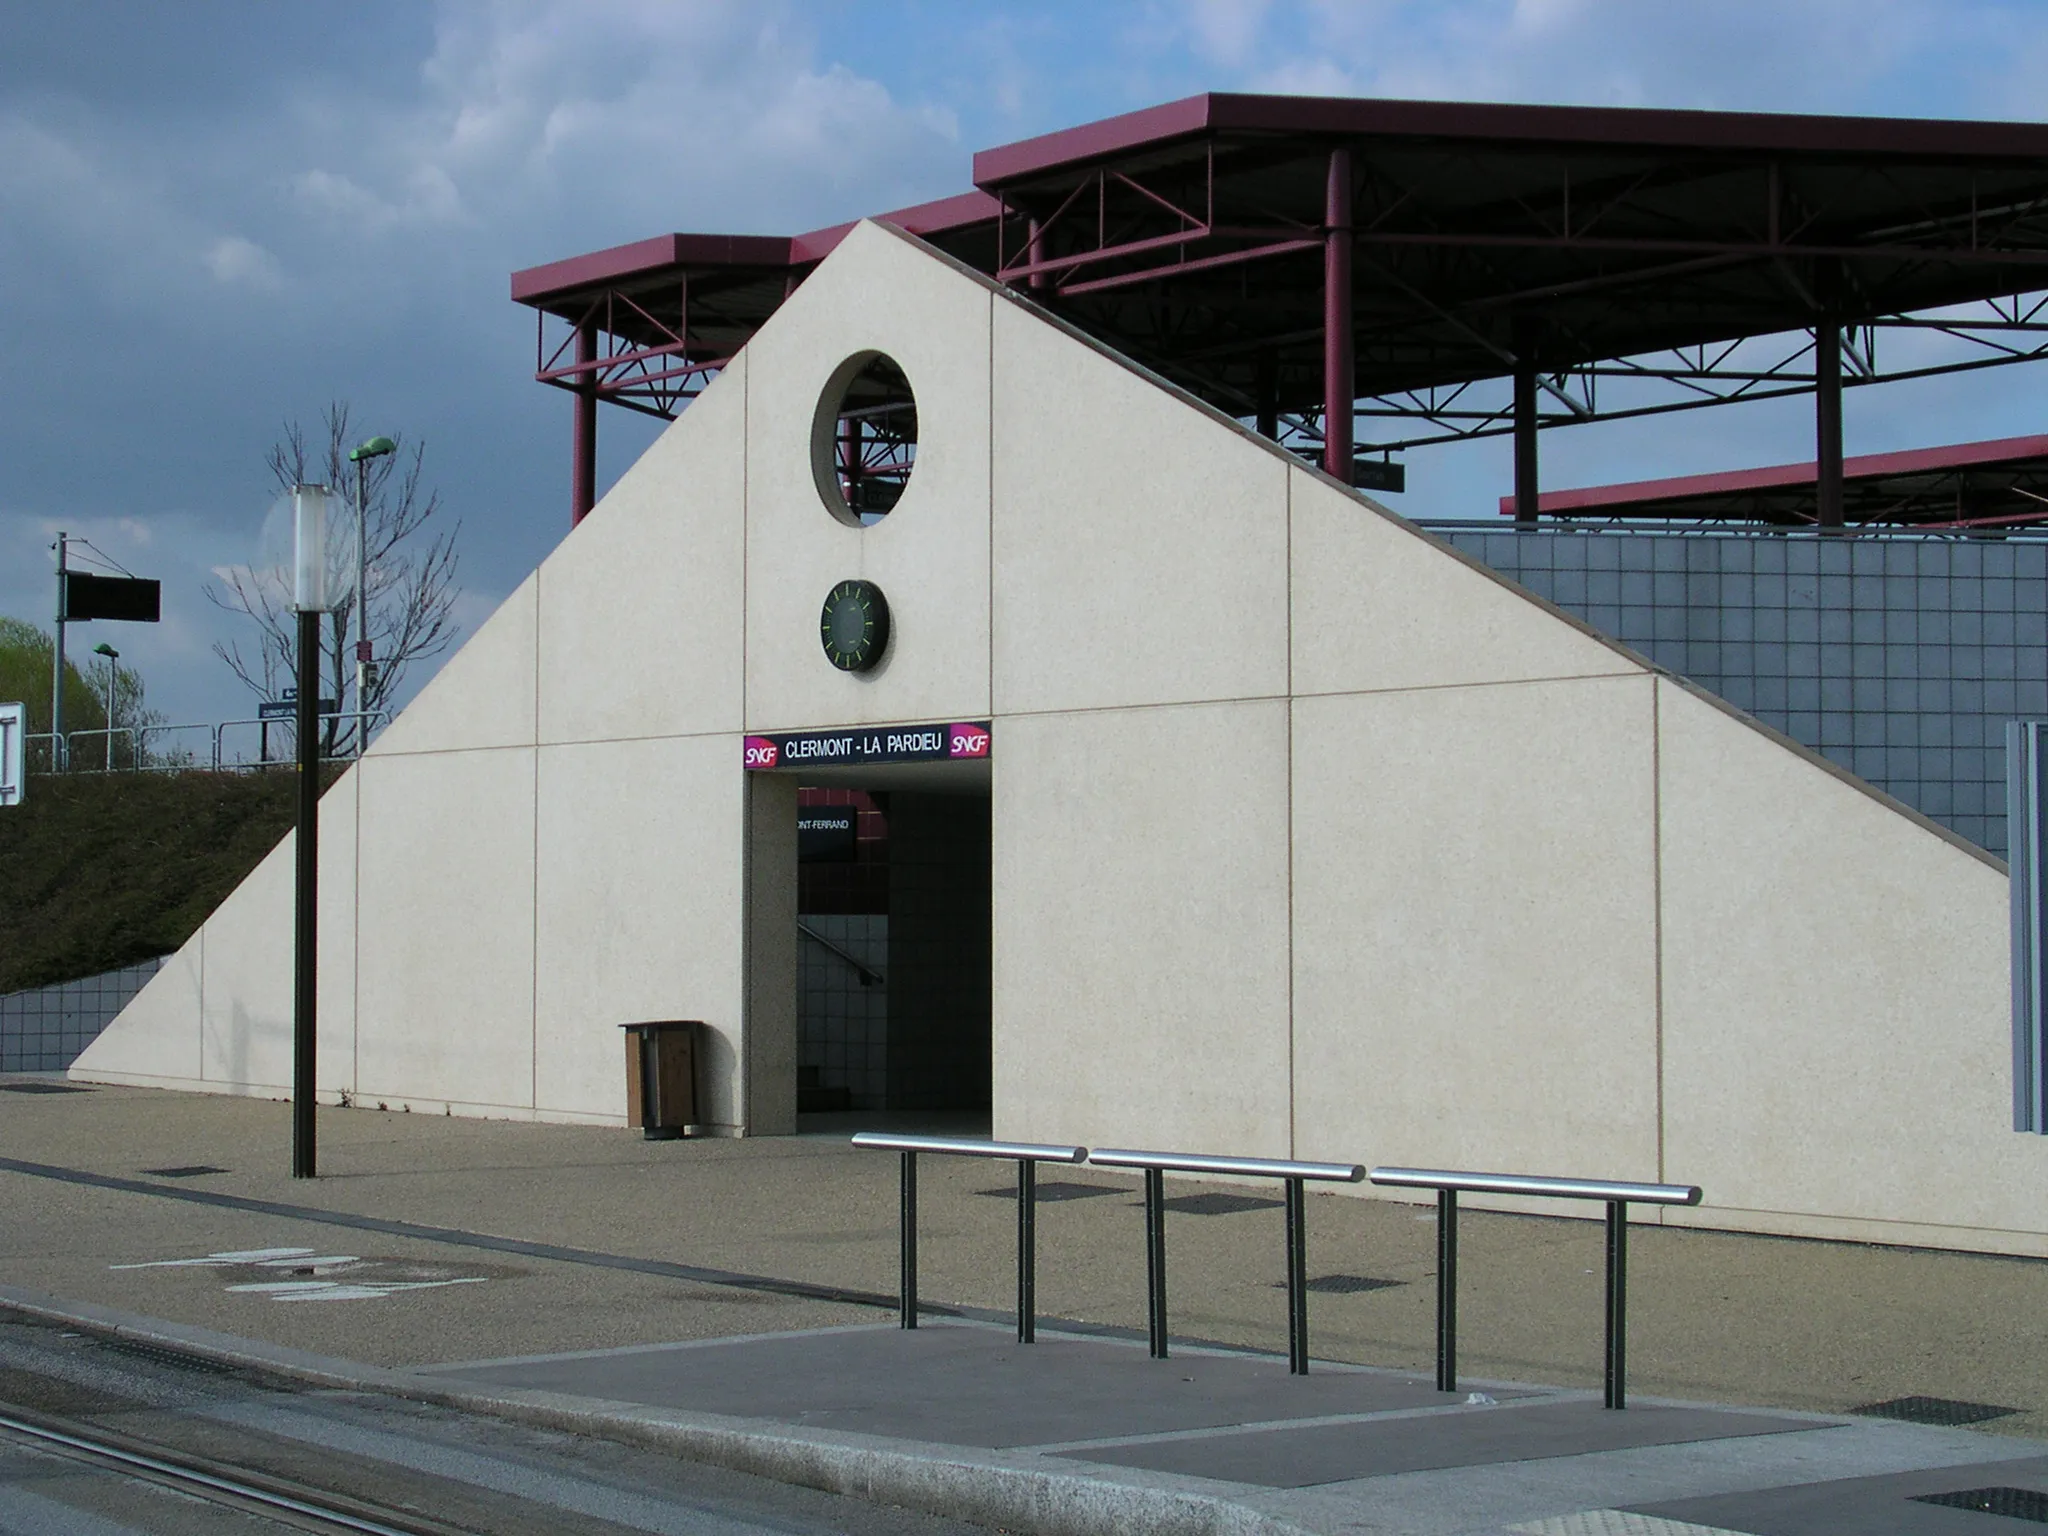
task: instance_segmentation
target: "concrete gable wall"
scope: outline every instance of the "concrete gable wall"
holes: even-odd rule
[[[793,872],[793,790],[740,772],[741,732],[873,722],[993,718],[994,1129],[998,1136],[1700,1181],[1710,1223],[2048,1252],[2048,1143],[2006,1131],[2003,874],[1890,804],[906,236],[861,226],[473,640],[323,804],[322,1090],[426,1110],[618,1120],[623,1114],[620,1021],[688,1015],[711,1026],[708,1119],[760,1133],[793,1124],[794,935],[769,887]],[[289,1077],[288,839],[80,1061],[79,1076],[277,1093]],[[866,530],[839,523],[822,506],[811,455],[820,397],[847,360],[877,350],[902,364],[920,403],[919,464],[897,509]],[[871,675],[837,674],[816,651],[817,605],[848,576],[880,582],[896,619],[891,654]]]

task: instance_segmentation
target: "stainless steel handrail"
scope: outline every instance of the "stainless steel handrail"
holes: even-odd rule
[[[1011,1160],[1017,1164],[1017,1338],[1021,1344],[1035,1341],[1035,1244],[1036,1164],[1041,1161],[1078,1164],[1087,1160],[1087,1148],[1075,1146],[870,1132],[857,1132],[851,1139],[857,1149],[894,1151],[900,1154],[899,1223],[900,1259],[900,1325],[904,1330],[917,1328],[917,1158],[920,1153]]]
[[[1306,1375],[1309,1369],[1306,1275],[1305,1180],[1358,1183],[1367,1176],[1362,1165],[1125,1149],[1098,1149],[1089,1155],[1091,1165],[1142,1169],[1145,1181],[1148,1324],[1151,1357],[1168,1358],[1165,1222],[1163,1175],[1165,1171],[1280,1179],[1285,1187],[1286,1288],[1288,1303],[1289,1373]]]
[[[1699,1186],[1641,1183],[1637,1182],[1375,1166],[1369,1175],[1376,1185],[1460,1190],[1467,1192],[1692,1206],[1701,1203],[1702,1191]]]
[[[800,919],[797,924],[799,935],[808,938],[842,961],[855,971],[863,986],[886,983],[882,973],[875,971],[842,946],[826,938]]]
[[[1625,1408],[1627,1209],[1629,1203],[1694,1206],[1703,1200],[1699,1186],[1399,1167],[1375,1167],[1369,1176],[1377,1186],[1436,1189],[1438,1209],[1437,1389],[1456,1390],[1458,1215],[1459,1192],[1602,1201],[1606,1204],[1606,1274],[1604,1400],[1607,1409]]]
[[[1190,1172],[1226,1176],[1288,1178],[1361,1183],[1368,1175],[1363,1165],[1118,1149],[1097,1149],[1087,1154],[1089,1163],[1105,1166]]]

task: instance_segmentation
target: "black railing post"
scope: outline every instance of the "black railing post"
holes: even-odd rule
[[[1030,1343],[1035,1341],[1035,1161],[1020,1157],[1017,1167],[1017,1336],[1019,1343]]]
[[[906,1150],[901,1153],[900,1229],[901,1253],[901,1306],[900,1327],[907,1330],[917,1328],[917,1153]]]
[[[1144,1169],[1149,1339],[1151,1358],[1159,1359],[1168,1358],[1165,1220],[1163,1185],[1163,1171],[1157,1168]]]
[[[1306,1375],[1309,1369],[1305,1220],[1305,1188],[1303,1178],[1285,1178],[1286,1280],[1288,1306],[1289,1374]]]
[[[1627,1204],[1616,1199],[1607,1203],[1606,1262],[1606,1315],[1605,1408],[1619,1410],[1625,1408],[1626,1333]]]
[[[1451,1188],[1438,1189],[1437,1251],[1438,1267],[1437,1333],[1437,1391],[1454,1392],[1457,1388],[1457,1340],[1458,1192]]]

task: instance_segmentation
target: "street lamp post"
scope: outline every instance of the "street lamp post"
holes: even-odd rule
[[[356,467],[356,550],[357,556],[356,605],[358,622],[355,665],[356,755],[360,758],[366,745],[368,697],[366,685],[371,658],[367,627],[366,478],[369,460],[394,453],[397,445],[390,437],[375,436],[351,451],[350,458]]]
[[[116,666],[120,653],[108,643],[103,642],[94,646],[94,653],[103,656],[107,661],[106,746],[106,768],[110,773],[112,766],[112,737],[114,729]]]
[[[301,484],[290,491],[293,520],[293,607],[298,615],[296,718],[298,793],[296,849],[292,1177],[310,1178],[316,1175],[315,1066],[317,1047],[317,933],[319,764],[318,733],[321,616],[346,600],[345,581],[330,581],[327,508],[331,496],[326,486]]]

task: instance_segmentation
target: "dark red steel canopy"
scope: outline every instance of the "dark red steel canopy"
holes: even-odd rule
[[[1846,458],[1842,469],[1846,523],[1912,525],[1927,529],[1990,529],[2048,522],[2048,435],[2013,438]],[[1546,519],[1724,521],[1811,527],[1816,521],[1817,463],[1808,462],[1542,493],[1538,511]],[[1501,514],[1511,517],[1516,510],[1512,496],[1500,498]]]
[[[1348,374],[1360,417],[1400,424],[1373,449],[1515,430],[1525,514],[1533,513],[1536,427],[1804,391],[1820,392],[1821,482],[1839,429],[1840,387],[2048,356],[2048,319],[2026,296],[2048,288],[2048,125],[1206,94],[983,152],[974,157],[975,192],[882,217],[1008,284],[1203,398],[1349,475],[1353,433],[1340,381]],[[583,394],[669,415],[756,329],[849,226],[784,239],[673,235],[514,274],[513,298],[570,327],[537,376]],[[1889,372],[1877,358],[1878,329],[1926,332],[1962,351],[1929,364],[1918,347]],[[1512,378],[1512,403],[1487,403],[1474,386]],[[1752,338],[1793,338],[1760,359]]]

